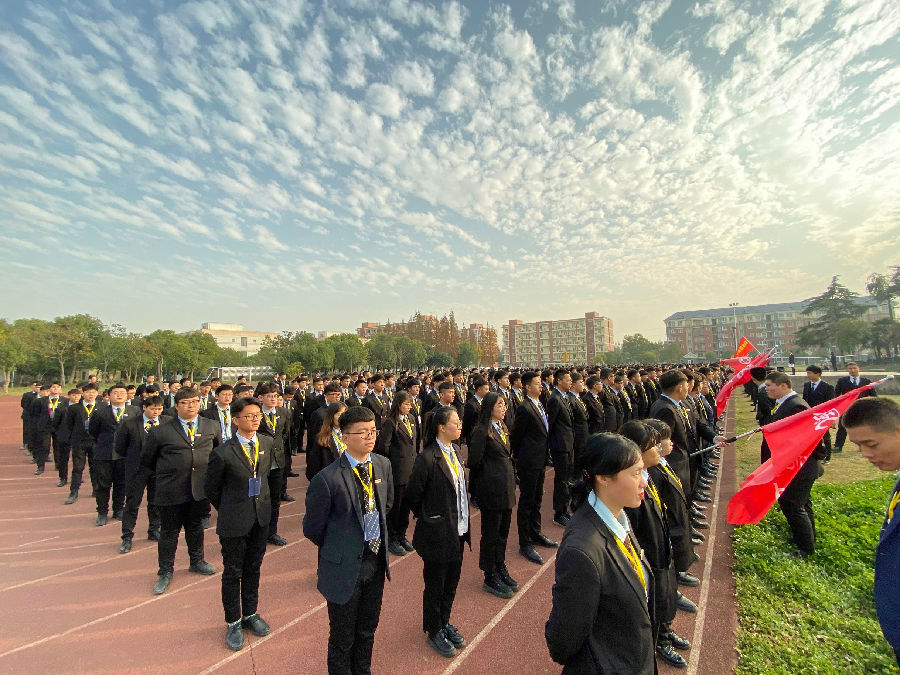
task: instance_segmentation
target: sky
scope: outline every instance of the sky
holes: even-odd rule
[[[573,318],[592,310],[613,318],[615,339],[637,332],[662,340],[665,317],[676,311],[799,300],[823,292],[833,274],[860,293],[869,274],[900,264],[900,8],[896,0],[829,2],[816,0],[679,2],[581,1],[428,3],[405,0],[140,2],[8,0],[0,4],[0,239],[8,291],[0,302],[0,315],[8,319],[87,313],[137,332],[196,329],[205,321],[241,323],[253,330],[351,331],[362,323],[453,311],[461,324]]]

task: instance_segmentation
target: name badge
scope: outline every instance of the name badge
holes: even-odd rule
[[[364,514],[364,539],[367,541],[380,538],[380,528],[379,513],[377,511]]]
[[[261,477],[252,477],[248,479],[248,496],[252,498],[260,495],[261,487]]]

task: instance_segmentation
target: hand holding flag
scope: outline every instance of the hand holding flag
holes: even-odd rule
[[[716,414],[717,418],[721,416],[724,411],[731,394],[736,387],[744,384],[750,380],[750,370],[755,367],[760,367],[767,364],[775,350],[775,347],[764,354],[759,355],[748,363],[729,380],[724,384],[715,398],[716,404]]]

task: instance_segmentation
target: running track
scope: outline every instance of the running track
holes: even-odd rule
[[[224,621],[220,598],[220,575],[205,577],[187,573],[188,560],[183,537],[178,547],[175,576],[167,594],[153,597],[151,589],[156,577],[156,544],[145,539],[146,513],[142,507],[132,552],[119,556],[119,520],[98,529],[89,488],[73,506],[62,505],[68,489],[58,488],[51,463],[43,476],[36,477],[21,444],[18,397],[0,397],[0,615],[4,629],[0,635],[0,673],[138,673],[169,674],[320,673],[326,671],[327,613],[324,601],[315,589],[316,547],[302,538],[301,525],[307,481],[292,478],[289,491],[298,501],[282,504],[280,533],[290,541],[286,547],[269,547],[263,564],[260,593],[260,613],[272,626],[272,634],[260,639],[245,631],[245,649],[234,654],[224,646]],[[470,644],[453,659],[443,659],[426,646],[421,629],[421,560],[414,554],[391,559],[392,582],[386,585],[384,603],[374,649],[373,672],[432,673],[560,673],[561,667],[550,660],[543,635],[553,584],[553,551],[539,549],[546,562],[539,568],[518,555],[513,522],[507,564],[522,588],[510,601],[496,598],[481,591],[482,576],[477,566],[479,515],[473,510],[473,552],[467,551],[452,620]],[[681,590],[701,607],[697,615],[679,613],[674,629],[695,644],[686,655],[689,673],[731,673],[735,668],[734,633],[736,623],[730,530],[724,521],[724,507],[736,486],[736,468],[727,450],[709,514],[711,528],[691,572],[703,579],[700,587]],[[562,529],[552,523],[552,476],[547,473],[543,527],[550,538],[561,539]],[[206,533],[206,559],[220,570],[222,557],[212,528]],[[661,665],[661,673],[686,672]],[[728,430],[733,429],[733,410],[729,406]],[[293,465],[303,474],[303,455]]]

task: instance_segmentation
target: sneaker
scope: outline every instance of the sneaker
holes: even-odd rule
[[[426,643],[442,656],[446,658],[451,658],[456,655],[457,651],[451,642],[446,637],[444,629],[441,629],[433,635],[429,634],[426,635]]]

